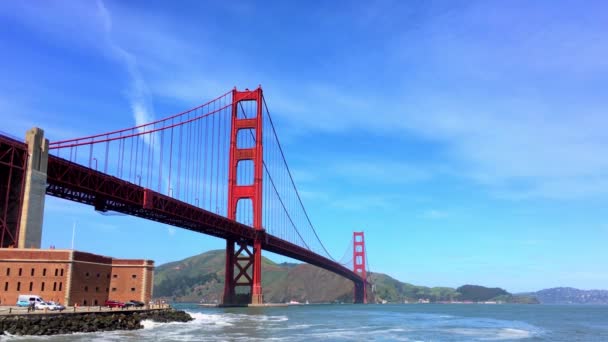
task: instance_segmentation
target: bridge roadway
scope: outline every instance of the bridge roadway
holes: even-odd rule
[[[49,155],[48,161],[46,194],[94,206],[96,210],[105,211],[109,210],[148,219],[205,234],[225,239],[232,239],[252,245],[255,234],[262,234],[262,249],[296,259],[322,268],[342,276],[353,281],[357,285],[363,285],[363,279],[353,271],[334,261],[294,244],[264,232],[256,232],[253,228],[227,218],[151,190],[104,173],[69,161],[53,155]],[[12,144],[18,143],[27,150],[25,143],[0,135],[1,140],[11,140]]]

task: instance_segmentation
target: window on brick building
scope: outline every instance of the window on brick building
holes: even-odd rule
[[[109,292],[109,288],[106,288],[106,292]]]
[[[17,282],[17,291],[20,291],[20,282]]]
[[[60,282],[59,285],[59,291],[62,291],[62,282]]]
[[[35,270],[33,267],[31,270],[31,276],[34,276],[35,272]]]
[[[58,276],[58,270],[56,267],[55,272],[55,276]]]
[[[110,277],[110,274],[107,274],[107,279],[111,278]]]
[[[11,275],[10,274],[10,268],[7,268],[6,273],[7,276]]]
[[[46,276],[46,268],[43,269],[43,274],[41,275]]]
[[[45,282],[42,282],[41,285],[41,291],[44,291],[45,289]]]
[[[86,279],[87,278],[90,276],[89,272],[86,272],[85,275]]]
[[[133,274],[132,277],[134,279],[138,278],[137,277],[137,275]]]
[[[29,291],[32,291],[33,289],[33,282],[30,282],[29,287]]]
[[[7,283],[6,281],[5,284],[4,291],[8,291],[9,285],[8,281]]]
[[[87,306],[87,300],[84,300],[83,303],[84,306]]]
[[[98,301],[96,298],[94,301],[94,305],[97,306],[98,305]]]
[[[136,288],[131,288],[131,291],[134,292],[136,291]]]
[[[117,274],[113,274],[113,278],[118,278],[118,275]]]
[[[112,288],[113,293],[114,292],[117,291],[117,288]]]
[[[62,268],[60,271],[60,276],[63,276],[64,275],[64,271]]]
[[[88,286],[85,286],[84,289],[85,292],[88,292]]]
[[[22,276],[22,268],[19,268],[18,276]]]
[[[95,290],[97,292],[99,292],[99,287],[96,287]]]
[[[96,276],[98,278],[100,278],[100,273],[97,273]]]
[[[56,291],[57,289],[57,282],[54,282],[53,285],[53,291]]]

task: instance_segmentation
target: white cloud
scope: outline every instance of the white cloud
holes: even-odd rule
[[[97,5],[98,11],[103,23],[104,31],[104,37],[107,45],[112,55],[122,63],[126,69],[129,75],[131,84],[127,92],[136,126],[139,126],[153,121],[154,117],[150,99],[149,91],[146,83],[141,73],[135,56],[131,53],[117,44],[113,38],[112,32],[113,27],[111,14],[107,9],[102,0],[98,0]]]

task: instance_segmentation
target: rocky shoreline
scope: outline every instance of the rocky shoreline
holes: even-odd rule
[[[169,309],[114,312],[78,313],[23,315],[12,315],[0,316],[0,335],[6,334],[17,335],[46,335],[69,334],[77,332],[93,332],[123,330],[134,330],[144,328],[140,321],[147,320],[164,323],[169,322],[187,322],[194,319],[186,312],[169,308]]]

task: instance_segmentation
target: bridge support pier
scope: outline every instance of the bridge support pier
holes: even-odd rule
[[[28,152],[28,161],[27,165],[22,209],[20,223],[18,245],[19,248],[40,248],[41,244],[42,229],[46,188],[48,160],[48,140],[44,138],[44,131],[39,128],[32,128],[26,134],[26,141]]]
[[[263,298],[261,282],[261,242],[254,242],[253,250],[244,242],[236,242],[233,240],[227,240],[226,253],[225,283],[222,303],[225,307],[235,305],[240,306],[250,304],[263,304]],[[248,291],[237,291],[244,288]],[[234,248],[238,245],[238,249]]]
[[[366,291],[366,287],[365,282],[354,281],[354,303],[357,304],[367,304]]]
[[[222,302],[224,304],[235,304],[235,295],[236,289],[234,277],[235,259],[234,252],[235,240],[226,240],[226,253],[225,276],[225,280],[223,297]]]
[[[253,254],[253,277],[252,292],[251,304],[257,305],[258,304],[263,304],[263,298],[261,282],[261,242],[258,236],[254,241]]]

